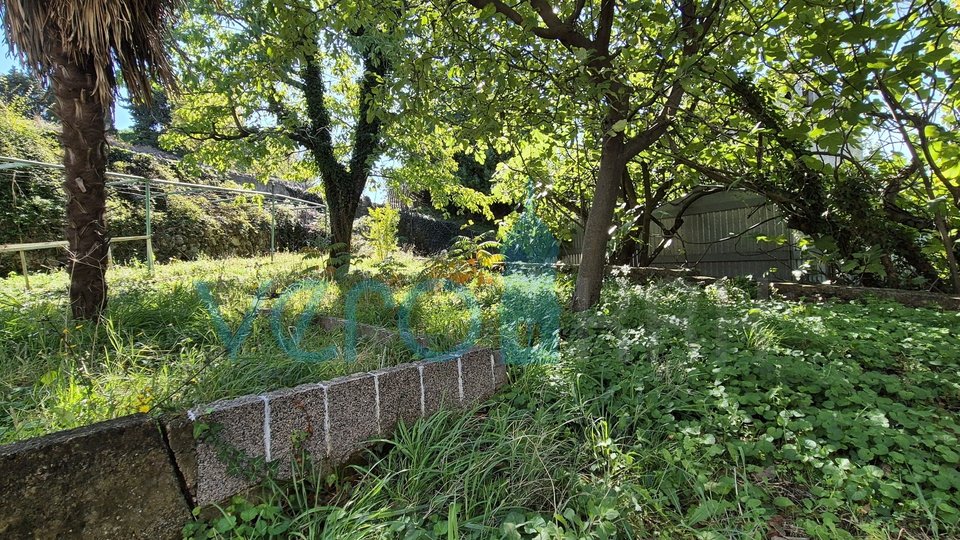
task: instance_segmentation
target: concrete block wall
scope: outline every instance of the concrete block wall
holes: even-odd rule
[[[467,408],[491,396],[505,381],[505,368],[497,350],[475,349],[453,359],[439,362],[419,362],[263,394],[223,401],[192,409],[182,416],[165,424],[168,439],[193,503],[199,505],[215,503],[258,483],[267,468],[274,468],[282,478],[290,471],[292,460],[307,456],[319,467],[332,467],[341,464],[361,451],[370,440],[389,436],[399,421],[410,423],[444,409]],[[200,433],[198,441],[192,439],[194,433]],[[171,441],[187,441],[176,445]]]
[[[960,311],[960,297],[931,292],[890,289],[814,284],[805,284],[785,282],[773,282],[760,287],[768,289],[760,293],[788,299],[799,300],[807,299],[820,300],[835,298],[848,301],[853,301],[871,297],[898,302],[909,307],[921,307],[951,311]]]
[[[358,455],[373,439],[390,436],[399,422],[412,423],[444,408],[465,409],[491,396],[506,380],[506,371],[498,350],[474,349],[456,358],[438,362],[418,362],[262,394],[221,401],[157,420],[144,415],[136,415],[0,447],[0,493],[5,497],[0,509],[0,538],[177,538],[193,507],[217,503],[256,485],[270,469],[281,477],[288,477],[294,461],[306,456],[319,467],[332,468]]]
[[[179,538],[180,526],[190,518],[190,509],[182,494],[173,463],[154,420],[144,415],[135,415],[0,447],[0,538],[19,539],[44,538]]]

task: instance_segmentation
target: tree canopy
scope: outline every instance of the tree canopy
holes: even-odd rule
[[[175,29],[178,55],[174,70],[184,93],[168,103],[152,86],[153,106],[134,108],[138,142],[175,148],[194,164],[299,180],[317,179],[330,210],[334,242],[348,253],[360,196],[374,183],[405,193],[429,192],[424,200],[449,213],[459,206],[478,219],[498,220],[505,229],[515,220],[507,216],[533,187],[539,213],[557,238],[583,246],[573,307],[581,310],[595,303],[606,264],[654,264],[670,239],[682,240],[682,219],[666,225],[656,211],[670,200],[691,200],[737,188],[759,194],[775,205],[795,236],[760,240],[795,245],[808,256],[806,271],[843,283],[960,291],[960,146],[957,133],[958,14],[956,4],[943,0],[924,2],[730,2],[723,0],[679,0],[675,2],[596,0],[341,1],[232,0],[188,3],[185,20]],[[122,81],[139,89],[143,79]]]

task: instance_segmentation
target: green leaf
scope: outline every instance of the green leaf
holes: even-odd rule
[[[221,533],[225,533],[235,528],[237,521],[236,517],[231,515],[227,515],[219,518],[216,522],[214,526],[217,532]]]
[[[56,381],[59,375],[59,371],[55,370],[50,370],[40,377],[40,383],[45,386],[49,385]]]
[[[820,137],[817,141],[818,146],[826,150],[837,150],[842,146],[845,140],[845,135],[841,132],[832,132]]]
[[[725,509],[725,505],[722,501],[707,500],[691,510],[688,514],[687,519],[687,525],[691,527],[710,519],[720,514]]]
[[[874,36],[874,30],[867,26],[860,24],[855,24],[843,32],[840,37],[841,40],[848,43],[859,43]]]
[[[774,498],[773,502],[777,507],[784,508],[793,506],[795,504],[791,500],[787,498],[782,496],[777,496],[779,497]]]

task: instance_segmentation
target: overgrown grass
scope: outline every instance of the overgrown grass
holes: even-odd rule
[[[402,428],[370,454],[368,463],[325,475],[303,470],[295,483],[269,484],[259,500],[235,499],[217,518],[190,524],[187,536],[249,538],[772,538],[954,538],[960,536],[960,485],[957,412],[960,407],[960,315],[882,303],[814,305],[754,301],[736,287],[722,285],[701,289],[672,283],[643,287],[615,281],[606,285],[603,304],[590,314],[564,314],[560,363],[511,369],[512,384],[496,398],[466,414],[441,414]],[[290,357],[276,342],[267,314],[254,317],[250,335],[231,359],[193,283],[208,281],[230,330],[238,327],[260,284],[273,280],[264,308],[300,279],[320,279],[315,260],[280,254],[272,263],[268,258],[191,262],[160,266],[152,279],[139,266],[111,270],[111,309],[101,324],[75,324],[66,317],[65,274],[32,275],[33,291],[25,293],[19,278],[0,280],[0,440],[6,442],[134,412],[178,408],[410,360],[412,355],[400,343],[361,343],[357,361],[302,362]],[[421,275],[422,264],[413,260],[375,265],[362,261],[345,283],[330,285],[320,303],[320,312],[342,317],[345,292],[364,279],[380,279],[391,286],[393,309],[373,294],[363,295],[356,311],[360,322],[395,326],[399,306]],[[465,335],[468,317],[457,295],[433,291],[418,302],[411,321],[416,332],[432,334],[434,347],[452,346]],[[483,343],[495,346],[501,279],[471,288],[482,310]],[[343,347],[343,335],[308,329],[301,348]],[[308,290],[292,297],[280,325],[287,333],[310,296]]]
[[[343,360],[343,332],[325,332],[317,325],[307,326],[300,349],[315,352],[333,344],[338,356],[327,362],[305,362],[292,357],[276,342],[269,311],[254,318],[249,335],[235,355],[230,356],[196,287],[197,281],[208,283],[229,330],[234,333],[251,307],[257,290],[263,283],[272,283],[260,307],[268,311],[278,296],[303,279],[323,280],[316,260],[293,254],[279,254],[274,258],[206,260],[158,265],[152,278],[143,266],[115,267],[108,272],[109,306],[104,320],[96,324],[70,321],[67,307],[65,272],[31,274],[32,291],[25,291],[21,277],[11,276],[0,283],[0,444],[137,412],[158,412],[189,407],[224,398],[269,390],[409,361],[415,358],[398,339],[389,343],[370,342],[361,338],[355,363]],[[432,335],[438,346],[450,346],[466,334],[466,317],[458,300],[449,294],[424,296],[410,320],[416,333]],[[342,317],[344,295],[357,281],[385,277],[362,263],[344,283],[331,283],[319,306],[319,313]],[[357,319],[362,322],[396,326],[396,309],[386,310],[374,295],[364,295],[358,304]],[[404,267],[390,276],[395,305],[402,301],[417,276],[416,262],[408,257]],[[288,335],[309,298],[310,290],[295,294],[284,309],[282,331]]]
[[[466,415],[441,414],[400,430],[370,455],[369,465],[351,467],[327,478],[307,474],[291,484],[273,485],[258,502],[236,498],[220,517],[187,526],[188,537],[404,538],[714,538],[957,538],[960,501],[957,448],[960,383],[959,315],[883,303],[810,305],[752,301],[739,290],[725,285],[701,289],[677,284],[641,287],[615,281],[606,287],[603,305],[595,312],[566,318],[561,363],[512,369],[512,384],[496,398]]]

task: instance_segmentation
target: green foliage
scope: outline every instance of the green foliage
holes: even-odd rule
[[[132,103],[129,109],[133,124],[131,128],[132,133],[131,142],[135,144],[145,145],[160,148],[159,138],[169,127],[172,121],[172,110],[166,92],[155,88],[152,94],[152,100],[150,104]]]
[[[537,265],[542,273],[557,261],[558,251],[558,246],[555,238],[545,224],[536,213],[536,207],[532,194],[529,194],[525,210],[521,216],[513,223],[504,240],[504,258],[508,265],[512,265],[519,271],[526,264]]]
[[[831,540],[839,538],[954,538],[960,530],[956,408],[960,401],[960,342],[953,331],[959,315],[878,302],[815,305],[751,301],[745,292],[724,283],[703,289],[676,283],[640,287],[618,279],[608,284],[598,310],[566,319],[561,363],[513,370],[511,385],[489,402],[465,414],[441,414],[397,430],[363,465],[350,467],[329,478],[310,474],[289,484],[269,485],[266,498],[293,523],[291,534],[353,538],[448,538],[455,530],[459,538],[694,538],[703,539],[792,537]],[[287,505],[293,493],[326,492],[324,505]],[[221,515],[203,524],[214,527]]]
[[[363,236],[373,246],[376,261],[383,261],[389,257],[391,252],[397,248],[398,230],[400,219],[400,212],[388,204],[382,206],[370,208],[366,231]]]
[[[868,1],[855,13],[842,3],[788,4],[768,20],[770,31],[728,45],[714,69],[716,85],[702,85],[696,97],[712,105],[688,116],[681,114],[674,124],[679,142],[666,145],[662,152],[684,168],[727,186],[744,188],[767,196],[780,207],[791,228],[804,232],[811,242],[831,241],[831,250],[816,252],[822,270],[839,282],[911,288],[940,286],[950,274],[947,251],[955,248],[960,190],[948,170],[955,165],[956,133],[957,68],[958,50],[947,44],[957,42],[960,17],[953,2],[939,1],[922,6]],[[939,219],[946,221],[945,235],[936,230]],[[949,205],[930,203],[948,194]],[[935,145],[946,153],[930,152]]]
[[[59,240],[62,236],[65,199],[63,192],[61,176],[58,171],[23,168],[0,171],[0,244]],[[10,105],[0,101],[0,155],[23,159],[45,161],[58,161],[60,153],[55,127],[43,121],[25,118],[25,112],[16,101]],[[0,256],[0,271],[20,267],[15,255]]]
[[[941,286],[949,273],[947,253],[956,249],[960,199],[957,115],[958,17],[955,3],[940,0],[927,4],[868,2],[856,11],[839,1],[818,4],[757,2],[727,6],[710,14],[711,4],[631,4],[614,13],[610,54],[595,54],[602,2],[554,2],[549,6],[558,20],[542,19],[543,6],[525,1],[509,5],[475,0],[448,10],[427,6],[410,28],[423,52],[399,68],[416,76],[412,98],[397,98],[405,113],[398,122],[399,178],[413,185],[428,166],[437,165],[451,175],[466,154],[481,164],[493,151],[509,158],[492,179],[491,200],[518,202],[532,177],[537,198],[546,200],[542,214],[557,238],[568,240],[583,226],[593,197],[604,138],[622,134],[629,139],[648,132],[657,142],[631,160],[625,191],[616,211],[615,249],[632,233],[644,204],[684,195],[697,186],[720,184],[761,193],[777,205],[792,228],[815,240],[830,236],[836,241],[837,252],[824,255],[830,277],[840,282],[909,288]],[[684,42],[683,15],[686,9],[696,10],[697,30],[706,32],[698,49]],[[652,165],[652,183],[640,185],[639,161]],[[607,116],[619,98],[627,114]],[[496,36],[496,47],[477,47]]]
[[[265,538],[286,538],[285,534],[290,528],[292,524],[290,519],[283,514],[279,506],[267,503],[262,503],[254,505],[239,497],[234,497],[223,510],[224,514],[212,523],[198,522],[189,522],[183,532],[185,539],[228,538],[242,539]],[[200,509],[195,509],[194,514],[198,517]]]
[[[24,116],[31,118],[39,118],[46,121],[56,121],[56,116],[52,110],[56,100],[51,89],[45,88],[36,77],[28,73],[19,71],[14,65],[6,75],[0,75],[0,101],[9,104],[13,104],[21,111]]]
[[[501,339],[500,344],[504,359],[511,364],[520,365],[557,362],[560,337],[560,309],[553,274],[528,271],[519,270],[511,272],[503,278],[504,282],[503,293],[499,307],[501,324],[500,333]]]
[[[57,161],[61,153],[58,140],[58,127],[47,122],[25,117],[28,112],[19,101],[0,101],[0,155],[23,159],[39,161]]]
[[[492,284],[494,280],[494,271],[499,270],[504,261],[504,256],[498,252],[500,248],[500,243],[493,239],[493,232],[489,231],[475,236],[458,236],[451,247],[439,255],[431,259],[424,272],[425,277],[437,279],[446,279],[458,284],[465,284],[473,282],[480,286]]]
[[[340,165],[350,162],[354,134],[349,125],[357,119],[361,99],[370,99],[369,120],[388,118],[381,106],[389,96],[378,88],[374,94],[360,96],[364,54],[372,51],[384,56],[389,63],[398,52],[402,38],[394,21],[396,12],[386,3],[378,5],[353,2],[323,9],[306,0],[289,3],[234,0],[215,6],[203,1],[191,2],[188,16],[176,31],[183,49],[198,60],[185,68],[180,75],[188,91],[178,100],[172,117],[177,128],[161,137],[161,142],[190,150],[189,160],[223,170],[242,168],[258,176],[269,174],[301,179],[311,178],[328,166],[326,157],[316,153],[321,143],[307,135],[317,129],[329,130],[333,139],[327,150]],[[324,78],[333,79],[328,89],[322,81],[306,80],[304,69],[307,62],[321,70]],[[290,161],[289,156],[305,149],[307,159]],[[323,107],[308,104],[310,95],[319,95]]]
[[[213,201],[203,196],[166,196],[162,188],[154,187],[152,220],[155,255],[159,261],[195,259],[202,255],[214,257],[251,256],[266,252],[270,245],[271,212],[256,200]],[[62,240],[65,199],[60,172],[56,169],[25,167],[0,171],[0,243],[19,243]],[[43,162],[58,163],[60,151],[54,126],[45,122],[25,118],[21,109],[0,102],[0,155]],[[163,159],[118,145],[111,148],[109,169],[116,172],[193,183],[225,184],[224,178],[207,174],[195,176],[178,162]],[[139,236],[145,233],[145,211],[143,194],[136,188],[108,192],[108,226],[112,236]],[[305,224],[296,211],[280,205],[276,210],[276,241],[279,250],[297,250],[322,241],[323,234],[315,227]],[[146,260],[145,245],[141,243],[121,243],[113,247],[115,261]],[[54,250],[27,253],[29,269],[56,266],[60,253]],[[15,254],[0,257],[0,272],[19,271],[19,260]]]
[[[276,340],[268,317],[255,317],[250,335],[231,362],[221,341],[216,334],[209,314],[194,286],[195,281],[209,282],[228,327],[235,330],[248,307],[258,285],[271,279],[277,292],[309,276],[305,260],[295,254],[277,254],[273,262],[268,258],[209,260],[157,265],[155,278],[150,278],[142,264],[114,267],[108,275],[111,305],[101,324],[70,322],[65,294],[68,278],[64,272],[31,275],[32,292],[24,292],[22,280],[14,278],[0,280],[0,410],[0,443],[10,442],[138,412],[159,412],[183,409],[225,398],[327,379],[357,371],[366,371],[408,360],[410,355],[399,341],[389,343],[360,340],[356,361],[347,364],[341,356],[324,363],[305,363],[290,357]],[[302,346],[315,351],[331,344],[342,348],[343,334],[312,326],[303,333]],[[293,328],[307,295],[293,295],[284,311],[283,322]],[[328,313],[341,301],[337,290],[324,297],[321,312]]]
[[[700,498],[701,515],[686,514],[701,527],[736,509],[750,511],[739,518],[765,521],[780,514],[816,537],[835,537],[839,523],[850,519],[856,536],[867,534],[868,526],[897,523],[928,531],[956,530],[959,487],[951,451],[959,432],[951,411],[958,399],[956,339],[948,330],[957,321],[957,314],[914,309],[883,303],[808,306],[789,304],[756,305],[734,289],[710,288],[703,292],[675,286],[632,290],[622,282],[608,288],[607,302],[598,314],[585,317],[570,355],[588,359],[600,379],[592,383],[610,397],[597,402],[602,409],[632,407],[637,400],[659,404],[645,419],[629,415],[611,420],[615,434],[664,433],[678,447],[662,466],[678,468],[694,480],[685,493]]]

